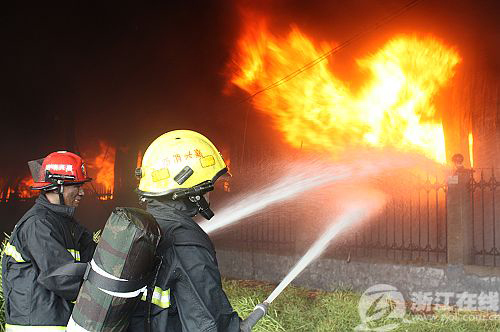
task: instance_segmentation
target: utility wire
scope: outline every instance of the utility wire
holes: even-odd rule
[[[312,61],[308,63],[266,87],[246,97],[236,104],[237,105],[241,104],[250,100],[257,95],[274,88],[292,79],[319,63],[348,46],[357,40],[374,31],[398,17],[407,11],[415,7],[421,0],[411,0],[406,4],[368,28],[359,32],[341,43],[329,51]],[[246,109],[245,124],[243,132],[243,151],[245,150],[248,116],[250,108]],[[243,165],[244,155],[244,151],[241,157],[241,162]]]
[[[267,91],[280,85],[294,78],[303,72],[307,70],[348,46],[355,41],[368,34],[374,31],[398,17],[418,4],[422,0],[412,0],[405,5],[368,28],[354,35],[329,51],[319,57],[271,84],[268,86],[254,93],[240,101],[239,103],[245,102],[251,99],[261,93]]]

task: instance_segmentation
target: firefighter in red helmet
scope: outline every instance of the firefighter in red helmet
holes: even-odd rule
[[[42,191],[34,205],[17,223],[6,246],[2,263],[2,277],[5,300],[6,331],[23,331],[29,329],[35,331],[59,331],[64,330],[68,321],[86,270],[87,263],[91,260],[95,247],[92,235],[86,228],[76,222],[73,216],[76,208],[84,195],[82,184],[92,180],[86,174],[84,162],[78,155],[64,151],[50,153],[46,158],[28,162],[35,183],[31,189]]]

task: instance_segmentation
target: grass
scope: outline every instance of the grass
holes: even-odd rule
[[[290,286],[271,304],[269,314],[259,322],[253,330],[254,332],[295,331],[309,331],[313,332],[326,331],[352,331],[361,323],[358,312],[358,303],[360,294],[347,290],[339,290],[332,292],[314,291],[292,286]],[[411,322],[399,324],[398,328],[391,331],[402,332],[445,331],[453,332],[486,331],[500,331],[500,317],[491,320],[485,319],[470,319],[471,314],[477,315],[481,314],[487,317],[494,318],[493,314],[473,312],[437,312],[426,320],[416,320],[421,317],[409,314],[405,317]],[[264,301],[274,288],[271,284],[253,281],[229,280],[224,280],[223,285],[232,305],[242,318],[247,317],[256,304]],[[379,326],[394,322],[386,318]]]
[[[252,331],[257,332],[283,332],[304,331],[308,332],[331,331],[352,331],[360,322],[357,308],[360,294],[347,290],[339,290],[332,292],[319,291],[290,286],[271,304],[268,314],[261,320]],[[438,319],[399,324],[399,328],[392,331],[401,332],[444,331],[454,332],[485,331],[500,331],[500,319],[492,320],[466,320],[468,313],[463,312],[453,313],[454,320],[450,319],[450,313],[438,312],[433,317]],[[274,290],[274,285],[267,283],[255,281],[235,280],[224,280],[223,285],[232,305],[242,318],[247,317],[256,305],[264,300]],[[3,291],[0,286],[0,332],[5,332],[4,325],[5,319],[4,310]],[[2,258],[7,238],[1,244]],[[411,320],[417,316],[407,315],[407,319]],[[0,266],[0,285],[1,283],[1,264]],[[382,325],[389,323],[387,319]]]

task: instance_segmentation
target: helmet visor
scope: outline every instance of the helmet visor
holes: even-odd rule
[[[44,158],[40,158],[42,159],[33,160],[28,162],[28,167],[29,165],[30,172],[35,183],[36,182],[44,182],[45,178],[44,174],[41,174],[42,165],[44,160]]]

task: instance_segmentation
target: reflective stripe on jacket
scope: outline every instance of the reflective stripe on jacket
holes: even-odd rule
[[[151,303],[163,309],[170,307],[170,289],[162,290],[159,286],[155,286],[153,291]],[[146,301],[147,299],[147,294],[144,292],[141,299],[142,301]]]
[[[66,330],[66,326],[32,326],[14,325],[6,324],[5,328],[5,332],[20,332],[25,331],[30,332],[28,331],[39,332],[45,332],[60,331],[64,331]]]
[[[12,233],[5,251],[2,263],[2,276],[5,305],[6,322],[9,331],[25,331],[34,330],[45,331],[64,330],[74,305],[70,302],[76,299],[85,272],[86,264],[80,263],[90,261],[95,247],[91,233],[73,220],[74,207],[51,204],[42,193],[33,206],[21,219],[17,224]]]

